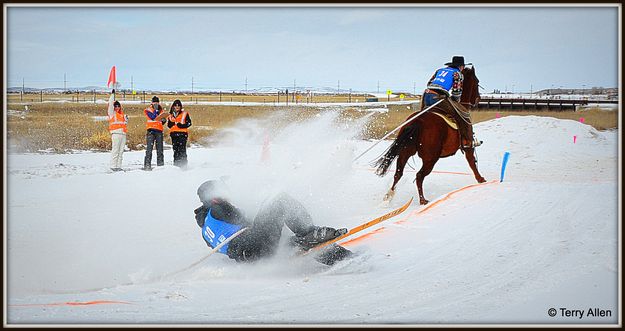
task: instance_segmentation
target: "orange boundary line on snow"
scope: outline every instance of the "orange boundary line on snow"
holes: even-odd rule
[[[479,183],[466,186],[448,193],[444,197],[439,199],[422,209],[417,210],[412,212],[402,219],[393,223],[394,224],[401,224],[407,222],[411,218],[421,213],[425,212],[435,206],[442,202],[447,200],[453,195],[459,192],[478,186],[482,186],[498,182],[497,180],[493,180],[485,183]],[[339,244],[342,246],[348,246],[361,241],[377,233],[383,232],[386,228],[383,226],[373,231],[368,233]]]
[[[23,307],[56,306],[82,306],[102,304],[132,304],[129,302],[119,301],[99,300],[94,301],[80,302],[65,302],[59,303],[37,304],[11,304],[8,306],[19,307]]]
[[[377,233],[381,232],[385,230],[385,227],[383,226],[379,228],[368,233],[362,235],[358,237],[352,239],[340,244],[342,246],[346,246],[362,240]]]

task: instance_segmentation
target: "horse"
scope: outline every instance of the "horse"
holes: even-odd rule
[[[396,185],[402,176],[404,168],[409,158],[417,153],[422,161],[422,166],[416,175],[416,184],[418,191],[420,204],[425,206],[429,201],[424,197],[422,185],[425,177],[429,175],[440,158],[452,156],[460,149],[464,154],[477,182],[482,183],[486,181],[478,171],[474,147],[471,141],[461,138],[458,130],[453,128],[440,116],[434,113],[447,113],[454,112],[453,107],[450,100],[444,100],[424,113],[401,128],[395,140],[380,159],[375,162],[377,175],[384,176],[395,158],[398,158],[392,186],[386,194],[383,200],[390,202],[394,195]],[[474,108],[479,101],[479,81],[475,73],[475,67],[465,67],[462,72],[464,77],[462,93],[460,103],[467,108]],[[411,115],[408,119],[417,115],[416,113]]]

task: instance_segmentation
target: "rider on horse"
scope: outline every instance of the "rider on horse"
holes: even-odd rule
[[[452,116],[459,128],[460,133],[464,141],[467,145],[463,144],[463,148],[478,147],[482,143],[474,139],[472,125],[468,110],[460,103],[463,87],[463,82],[464,78],[462,72],[465,69],[464,56],[453,56],[452,61],[445,64],[446,67],[438,69],[429,80],[425,91],[422,100],[421,110],[432,105],[437,101],[444,98],[448,99],[451,107],[445,107],[442,103],[438,105],[445,110],[446,115]],[[471,66],[471,63],[466,64]]]

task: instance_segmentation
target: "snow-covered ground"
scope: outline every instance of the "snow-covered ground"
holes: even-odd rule
[[[352,160],[374,142],[355,139],[366,119],[336,126],[333,111],[303,123],[295,123],[281,130],[271,129],[272,121],[242,122],[223,132],[221,140],[210,148],[189,148],[189,169],[185,171],[172,166],[172,150],[165,150],[166,165],[151,172],[140,171],[144,152],[124,153],[125,172],[112,173],[108,169],[109,153],[80,153],[64,155],[8,154],[6,199],[5,254],[7,263],[5,324],[151,324],[330,324],[353,325],[380,324],[572,324],[585,323],[620,324],[620,232],[618,130],[601,132],[576,121],[530,116],[508,116],[475,125],[475,132],[484,143],[478,150],[480,173],[490,182],[447,195],[447,193],[476,183],[462,154],[440,160],[424,184],[425,194],[434,205],[426,211],[415,201],[406,212],[371,229],[385,229],[347,247],[361,254],[329,268],[308,258],[293,259],[283,250],[277,257],[252,264],[239,264],[217,253],[192,270],[179,272],[209,253],[194,219],[193,209],[200,205],[195,190],[205,180],[226,176],[233,193],[230,199],[252,217],[266,198],[282,190],[302,201],[317,224],[349,228],[383,214],[416,196],[413,168],[408,167],[390,207],[379,204],[392,181],[392,173],[380,179],[368,166],[391,142],[383,142],[353,164]],[[502,156],[507,150],[511,155],[503,183],[499,181]],[[596,307],[610,316],[587,316]],[[421,160],[416,157],[408,163],[417,168]],[[583,317],[566,315],[582,309]],[[555,308],[556,317],[549,317],[549,308]]]

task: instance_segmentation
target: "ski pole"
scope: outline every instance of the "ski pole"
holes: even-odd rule
[[[432,108],[441,102],[446,99],[441,99],[432,105],[428,107],[419,113],[415,116],[408,119],[401,124],[396,128],[388,133],[363,152],[354,159],[353,162],[357,160],[374,147],[383,140],[401,128]]]

